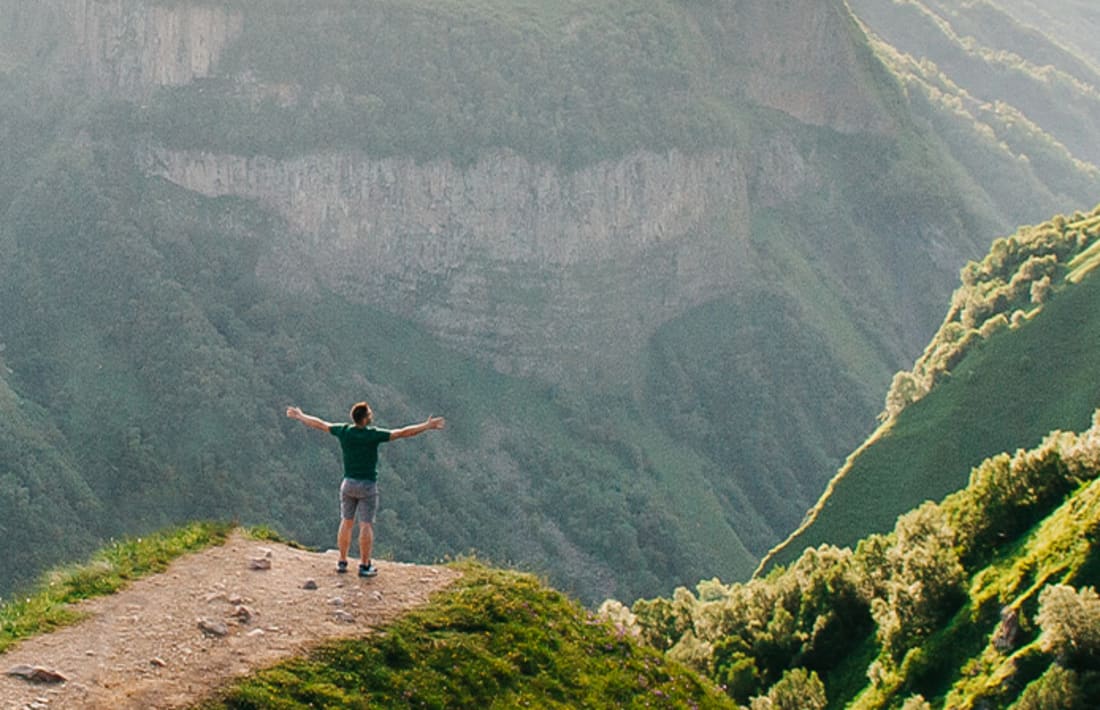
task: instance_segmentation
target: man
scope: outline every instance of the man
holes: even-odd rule
[[[350,414],[353,423],[334,424],[304,413],[299,407],[291,406],[285,411],[288,417],[299,421],[311,428],[328,432],[338,438],[342,452],[344,475],[340,490],[341,520],[337,538],[339,553],[337,572],[346,573],[348,564],[347,559],[357,515],[359,524],[360,577],[371,577],[377,574],[377,568],[372,564],[373,528],[378,505],[377,471],[378,447],[383,442],[415,436],[431,429],[442,429],[446,423],[442,417],[430,417],[422,423],[392,430],[370,426],[373,420],[373,412],[367,402],[359,402],[352,406]]]

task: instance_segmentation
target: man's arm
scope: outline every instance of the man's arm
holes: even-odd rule
[[[289,406],[286,411],[287,417],[298,420],[307,426],[321,431],[328,432],[333,424],[311,415],[305,414],[299,407],[293,406]]]
[[[430,417],[420,424],[412,425],[391,431],[390,440],[393,440],[415,436],[431,429],[442,429],[445,425],[445,420],[441,417]]]

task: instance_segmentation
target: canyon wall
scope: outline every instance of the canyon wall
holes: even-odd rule
[[[406,159],[372,160],[365,156],[344,154],[312,155],[289,160],[158,150],[148,155],[148,172],[210,197],[232,195],[257,200],[280,214],[296,235],[264,273],[270,280],[305,291],[321,286],[423,323],[466,352],[487,357],[502,371],[552,377],[562,369],[608,368],[639,347],[658,324],[735,286],[745,261],[750,209],[744,163],[735,153],[696,155],[642,153],[568,173],[507,152],[488,155],[465,169],[443,161],[425,164]]]
[[[575,170],[543,162],[504,148],[486,152],[470,165],[333,150],[278,158],[151,145],[135,152],[146,173],[210,197],[233,196],[257,201],[283,217],[289,230],[261,273],[270,282],[309,293],[324,288],[420,323],[462,351],[488,360],[501,371],[560,380],[579,374],[621,373],[623,360],[636,354],[659,325],[695,306],[736,290],[752,268],[749,238],[754,210],[793,200],[823,185],[812,150],[779,124],[789,121],[837,133],[892,132],[895,119],[870,86],[868,63],[854,39],[855,25],[843,2],[800,0],[776,5],[747,2],[701,3],[682,8],[693,24],[695,51],[711,57],[704,61],[723,100],[785,115],[774,131],[744,136],[745,144],[701,146],[693,151],[640,149]],[[242,3],[142,2],[135,0],[42,0],[35,11],[7,0],[5,9],[27,37],[40,35],[37,52],[47,49],[92,89],[136,102],[147,100],[154,90],[211,78],[234,82],[255,101],[274,94],[285,107],[340,88],[297,86],[293,77],[256,76],[248,67],[223,68],[219,61],[262,12],[306,12],[297,7]],[[383,18],[409,10],[382,3],[376,8]],[[370,21],[373,32],[386,25],[376,17]]]

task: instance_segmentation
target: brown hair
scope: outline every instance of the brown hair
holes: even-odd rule
[[[369,404],[364,400],[353,405],[350,412],[351,418],[356,425],[366,425],[370,424],[373,418],[373,412]]]

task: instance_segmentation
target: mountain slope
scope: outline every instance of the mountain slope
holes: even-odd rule
[[[4,130],[0,275],[7,382],[15,394],[51,418],[100,514],[80,519],[80,540],[61,539],[61,555],[77,554],[84,540],[150,530],[197,515],[269,523],[310,544],[328,540],[337,459],[330,443],[281,419],[289,402],[332,419],[365,396],[390,426],[442,412],[452,423],[445,435],[390,447],[383,456],[386,503],[379,526],[381,551],[420,561],[475,548],[492,558],[523,561],[587,601],[657,592],[719,571],[748,576],[757,558],[794,525],[873,418],[880,390],[926,339],[957,268],[995,222],[942,167],[942,151],[905,116],[898,91],[842,2],[764,6],[657,3],[539,5],[386,2],[354,7],[344,3],[155,3],[52,0],[32,5],[5,1]],[[45,474],[47,460],[27,455],[13,488]],[[712,383],[736,383],[731,408]],[[790,386],[775,391],[773,367]]]
[[[845,464],[801,527],[762,561],[761,568],[794,560],[804,548],[826,543],[848,546],[870,533],[888,531],[899,514],[927,499],[936,499],[965,485],[967,471],[998,451],[1036,444],[1049,430],[1081,428],[1100,402],[1095,382],[1100,373],[1093,353],[1100,342],[1100,325],[1093,306],[1100,297],[1100,280],[1095,269],[1100,226],[1100,209],[1090,214],[1056,219],[995,243],[989,256],[963,270],[963,285],[956,293],[944,324],[912,372],[898,374],[887,401],[889,419]]]
[[[868,535],[853,549],[826,545],[808,549],[792,564],[744,584],[723,585],[716,580],[699,583],[695,593],[681,588],[671,598],[637,601],[630,610],[609,601],[604,612],[637,630],[654,645],[708,673],[723,684],[739,703],[758,697],[816,697],[818,708],[1091,708],[1100,700],[1095,623],[1100,606],[1094,587],[1100,580],[1100,481],[1100,409],[1083,433],[1052,432],[1035,448],[996,455],[973,469],[968,486],[936,503],[928,501],[899,517],[891,533]]]
[[[1096,119],[1100,89],[1100,69],[1080,53],[1069,50],[1059,41],[1063,34],[1036,8],[1014,14],[1001,2],[962,3],[931,1],[899,3],[888,0],[857,0],[851,7],[876,36],[877,52],[905,85],[913,114],[929,122],[955,158],[973,178],[977,189],[985,193],[1012,225],[1031,223],[1042,216],[1093,204],[1100,189],[1100,170],[1095,146],[1100,124]],[[1085,10],[1074,14],[1081,26],[1096,29],[1095,17]]]
[[[1053,0],[1041,3],[1034,0],[1000,0],[998,5],[1016,17],[1035,26],[1048,27],[1079,53],[1089,58],[1094,66],[1100,66],[1100,54],[1092,41],[1092,30],[1100,21],[1100,16],[1095,5],[1085,0]]]

